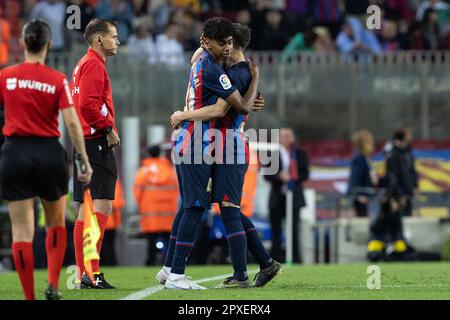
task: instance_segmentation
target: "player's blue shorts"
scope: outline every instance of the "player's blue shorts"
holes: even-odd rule
[[[227,201],[239,205],[241,204],[242,192],[245,174],[248,168],[248,164],[216,164],[213,169],[213,190],[212,203],[216,202],[220,204],[223,201]]]
[[[212,165],[204,164],[182,164],[184,163],[176,165],[176,171],[178,179],[181,198],[182,198],[183,208],[200,207],[209,209],[211,201],[211,185]]]

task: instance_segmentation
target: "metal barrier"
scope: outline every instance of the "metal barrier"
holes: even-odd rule
[[[450,118],[450,51],[435,51],[413,52],[407,51],[367,57],[363,59],[335,54],[299,53],[284,59],[279,52],[248,52],[250,57],[259,64],[261,71],[261,87],[266,99],[266,111],[249,117],[249,125],[258,128],[277,128],[287,125],[299,130],[304,139],[348,139],[357,128],[370,128],[379,140],[389,137],[392,130],[401,124],[408,123],[423,138],[448,138],[446,124],[441,120]],[[125,49],[119,55],[108,60],[108,67],[112,82],[115,103],[118,117],[139,116],[142,128],[155,124],[162,124],[169,128],[168,119],[173,111],[183,107],[188,77],[189,64],[171,67],[159,64],[153,65],[135,61],[127,54]],[[69,76],[78,59],[84,54],[85,48],[81,46],[64,55],[53,55],[48,58],[49,64],[64,72]],[[143,141],[145,130],[141,130]],[[190,53],[185,58],[189,62]]]

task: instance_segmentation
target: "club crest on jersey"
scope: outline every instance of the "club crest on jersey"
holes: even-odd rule
[[[8,90],[12,90],[16,89],[17,85],[17,78],[8,78],[7,81],[6,86]]]
[[[226,90],[230,89],[232,86],[231,82],[228,77],[227,75],[223,74],[222,74],[219,79],[220,82],[223,88]]]

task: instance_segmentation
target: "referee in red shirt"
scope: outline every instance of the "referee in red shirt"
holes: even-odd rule
[[[6,140],[1,149],[0,166],[0,175],[1,197],[8,201],[8,208],[12,224],[13,249],[13,259],[26,299],[35,300],[33,271],[34,267],[34,260],[32,243],[34,235],[34,214],[33,203],[36,196],[40,196],[45,212],[47,232],[46,245],[48,268],[48,287],[45,293],[47,300],[61,300],[59,289],[59,277],[66,249],[66,232],[65,225],[66,195],[68,191],[68,172],[66,152],[59,143],[58,116],[60,109],[76,150],[81,156],[81,165],[85,165],[86,170],[77,176],[80,183],[89,184],[92,173],[85,148],[80,123],[74,107],[65,75],[43,64],[50,46],[51,32],[47,23],[41,20],[32,20],[23,27],[21,42],[25,49],[25,62],[20,64],[3,69],[0,73],[0,104],[5,106],[5,125],[3,130]]]
[[[73,99],[79,113],[88,155],[94,171],[89,187],[93,198],[93,206],[100,228],[101,236],[97,244],[97,249],[100,256],[102,241],[108,217],[112,212],[112,200],[114,200],[117,175],[115,156],[113,148],[119,145],[120,141],[114,121],[114,108],[110,81],[105,64],[106,59],[111,56],[116,55],[120,44],[115,23],[98,19],[94,19],[87,25],[84,36],[89,45],[86,55],[82,57],[73,71],[71,85]],[[94,277],[94,284],[84,272],[83,255],[83,211],[80,205],[83,201],[83,185],[74,179],[74,207],[78,217],[74,229],[74,243],[76,262],[78,268],[77,281],[77,287],[84,288],[113,289],[114,287],[108,283],[100,272],[98,259],[92,262]]]

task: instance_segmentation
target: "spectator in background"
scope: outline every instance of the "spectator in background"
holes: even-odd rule
[[[46,21],[49,25],[51,29],[52,37],[52,47],[49,49],[54,52],[59,52],[63,51],[66,47],[66,36],[65,32],[66,28],[65,22],[66,12],[66,3],[62,0],[43,0],[37,3],[36,3],[31,12],[30,19],[42,19]]]
[[[158,61],[158,51],[154,40],[151,31],[149,24],[147,19],[141,19],[143,18],[135,20],[135,32],[129,37],[128,44],[129,54],[131,58],[139,63],[144,62],[150,64],[156,64]]]
[[[282,220],[286,215],[286,193],[288,189],[293,190],[293,261],[300,263],[301,259],[300,244],[299,246],[300,232],[299,226],[300,220],[300,209],[305,206],[305,202],[302,184],[309,178],[309,170],[307,154],[296,146],[295,136],[292,128],[282,128],[280,131],[280,150],[278,155],[280,160],[280,165],[279,172],[275,175],[268,175],[264,177],[271,183],[271,189],[269,199],[269,205],[270,219],[272,230],[272,239],[271,256],[278,261],[284,261],[283,253],[281,248]]]
[[[170,19],[170,24],[177,24],[180,26],[178,36],[178,40],[182,43],[184,50],[191,51],[195,51],[198,47],[199,39],[202,33],[203,26],[198,20],[196,15],[194,11],[188,8],[184,8],[182,9],[177,9],[173,14]]]
[[[11,35],[9,22],[5,19],[3,18],[2,13],[2,9],[0,6],[0,69],[7,65],[9,61],[9,43]]]
[[[140,229],[141,233],[146,235],[148,242],[148,253],[145,265],[162,264],[169,240],[172,224],[178,208],[178,198],[179,194],[176,174],[172,163],[161,155],[161,150],[159,146],[153,146],[148,149],[149,157],[143,160],[141,166],[138,170],[135,177],[133,190],[140,217]]]
[[[391,20],[383,20],[382,27],[380,37],[380,43],[382,48],[384,52],[393,52],[404,49],[404,44],[401,40],[398,30],[398,26],[396,22]]]
[[[252,19],[251,14],[249,10],[243,9],[244,10],[240,10],[236,15],[236,22],[245,25],[250,26],[252,22]]]
[[[200,13],[201,6],[200,5],[200,0],[171,0],[170,2],[173,6],[183,8],[189,8],[195,13]]]
[[[310,15],[308,3],[311,1],[307,0],[286,0],[285,11],[286,19],[291,26],[292,26],[295,31],[303,32],[307,30],[309,26],[309,19]]]
[[[163,33],[172,13],[172,8],[168,2],[168,0],[152,0],[150,4],[150,12],[153,19],[154,25],[154,33],[157,34]]]
[[[326,27],[314,27],[311,31],[304,33],[298,32],[289,42],[282,52],[281,58],[284,62],[289,60],[294,54],[303,51],[313,51],[319,53],[329,53],[335,51],[334,43],[328,30]]]
[[[434,9],[430,8],[425,11],[423,18],[422,25],[423,33],[425,37],[429,43],[431,49],[438,49],[440,42],[440,27],[438,23],[438,17],[437,13]]]
[[[343,27],[343,30],[339,34],[336,40],[336,43],[339,50],[340,51],[345,54],[361,55],[374,54],[378,54],[382,52],[382,48],[375,34],[370,30],[366,30],[363,26],[361,22],[358,18],[349,17]]]
[[[156,47],[160,63],[166,64],[170,66],[177,67],[183,66],[185,62],[184,50],[182,45],[178,39],[181,31],[179,25],[172,23],[166,27],[165,33],[161,34],[156,37]]]
[[[366,130],[359,130],[353,137],[353,142],[357,152],[351,162],[348,194],[353,197],[353,206],[356,216],[361,217],[368,217],[368,206],[370,198],[373,192],[372,188],[377,184],[376,177],[372,172],[369,160],[370,157],[374,151],[374,139],[372,134]]]
[[[449,12],[450,8],[449,4],[439,0],[429,0],[427,1],[423,1],[422,3],[417,10],[416,15],[416,20],[419,21],[423,21],[425,16],[426,11],[429,9],[433,9],[437,14],[437,21],[442,28],[448,21],[449,19]]]
[[[117,24],[117,28],[119,41],[123,44],[126,44],[130,35],[132,31],[132,23],[134,19],[134,14],[133,9],[129,2],[125,0],[101,0],[95,10],[96,18],[104,20],[115,21]]]
[[[281,50],[285,47],[289,40],[288,30],[286,26],[283,22],[283,17],[281,12],[274,10],[268,10],[265,15],[265,22],[261,29],[258,29],[258,32],[255,33],[256,38],[255,41],[255,49],[260,50]]]
[[[131,4],[134,14],[134,16],[138,18],[149,15],[149,6],[150,0],[131,0]]]
[[[398,21],[411,21],[413,18],[412,10],[411,12],[409,2],[408,0],[381,0],[382,7],[385,13],[384,18],[391,20]]]
[[[359,16],[364,15],[367,13],[367,9],[370,4],[370,0],[346,0],[345,3],[345,10],[347,14],[352,15]]]
[[[431,48],[430,44],[428,40],[425,36],[423,31],[422,24],[419,22],[413,22],[409,27],[409,32],[408,43],[407,48],[410,50],[427,50]]]
[[[312,11],[313,21],[314,25],[326,26],[331,33],[334,39],[340,31],[340,28],[343,21],[344,15],[344,7],[341,6],[342,1],[338,0],[317,0],[312,2]]]

